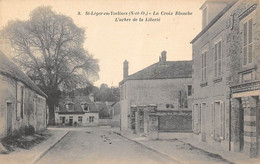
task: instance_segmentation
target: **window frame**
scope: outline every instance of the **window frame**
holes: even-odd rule
[[[212,109],[212,133],[214,138],[216,138],[217,136],[220,137],[216,139],[220,139],[224,140],[225,138],[225,129],[226,131],[225,126],[226,126],[225,119],[226,119],[225,112],[225,105],[224,101],[218,100],[220,101],[216,101],[211,104],[213,104]],[[216,104],[219,104],[219,110],[221,110],[217,113],[221,116],[218,118],[217,118],[219,122],[218,123],[220,124],[216,125],[217,121],[216,123]],[[219,128],[219,133],[220,133],[219,135],[217,131],[216,133],[216,129]]]
[[[75,106],[73,102],[68,102],[67,101],[66,106],[67,111],[74,111],[75,110]],[[70,109],[70,104],[72,107],[72,109]]]
[[[254,27],[253,28],[255,20],[254,15],[255,15],[255,11],[254,11],[248,15],[240,21],[241,34],[242,46],[242,66],[243,68],[246,67],[253,65],[254,61]],[[251,31],[250,33],[249,23],[251,21]],[[251,45],[251,57],[249,56],[250,52],[249,48]],[[245,30],[245,24],[246,26],[246,31]],[[245,43],[245,38],[246,38],[246,42]],[[245,37],[245,32],[246,34],[246,36]],[[246,51],[246,56],[245,54]],[[249,62],[250,61],[252,62]]]
[[[223,54],[223,50],[222,37],[220,37],[214,42],[213,55],[213,63],[214,73],[214,77],[218,77],[222,76],[223,68],[222,64]]]
[[[24,94],[25,89],[24,84],[23,86],[22,82],[18,81],[17,83],[16,94],[16,120],[19,121],[21,119],[23,119],[24,113],[24,96],[25,92]]]
[[[81,107],[83,111],[88,112],[89,112],[90,108],[88,103],[86,102],[82,103],[81,102]],[[84,109],[87,107],[87,110]]]

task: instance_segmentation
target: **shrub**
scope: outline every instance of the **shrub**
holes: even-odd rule
[[[31,135],[35,133],[35,130],[33,126],[31,125],[27,126],[25,128],[25,135]]]

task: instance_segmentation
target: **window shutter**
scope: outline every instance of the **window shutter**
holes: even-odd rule
[[[221,54],[222,56],[221,51],[221,42],[222,41],[218,42],[218,59],[221,59]]]
[[[221,109],[221,138],[222,136],[224,140],[225,134],[225,109],[224,102],[222,102],[220,103],[221,107],[220,105]]]
[[[211,113],[212,111],[211,116],[211,122],[212,130],[211,128],[212,132],[213,136],[215,132],[214,131],[214,105],[215,104],[211,103],[211,110],[212,108]]]
[[[243,50],[243,64],[246,65],[247,63],[247,47],[244,47]]]
[[[217,61],[217,44],[215,44],[215,49],[214,47],[215,51],[214,56],[214,61]]]
[[[247,44],[247,21],[244,25],[244,32],[243,34],[244,42],[243,41],[245,47]]]
[[[252,41],[252,25],[253,23],[251,18],[248,23],[249,23],[248,26],[248,43],[251,43]]]
[[[214,72],[216,77],[217,75],[217,63],[216,61],[214,65],[216,65],[214,67]]]
[[[252,44],[250,44],[248,48],[248,63],[252,63]]]
[[[221,73],[221,60],[218,60],[218,75],[222,74]]]

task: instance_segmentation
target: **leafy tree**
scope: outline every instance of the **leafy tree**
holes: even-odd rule
[[[70,90],[78,86],[83,86],[90,83],[90,82],[98,79],[98,75],[99,67],[97,63],[98,61],[83,48],[83,45],[85,37],[85,30],[76,26],[71,18],[64,15],[58,14],[56,13],[49,7],[42,6],[35,9],[31,12],[29,20],[23,21],[18,20],[9,22],[7,26],[3,29],[1,33],[3,37],[9,40],[15,52],[14,60],[26,73],[48,96],[47,102],[49,107],[49,124],[54,125],[54,107],[57,103],[58,99],[57,94],[59,90]]]
[[[101,84],[100,87],[101,88],[95,89],[95,101],[99,101],[106,102],[106,101],[111,102],[119,101],[119,88],[109,88],[107,84]]]

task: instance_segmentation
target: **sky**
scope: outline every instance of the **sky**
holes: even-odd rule
[[[31,11],[40,6],[51,6],[53,10],[60,14],[63,14],[72,18],[77,26],[84,28],[86,31],[86,39],[84,45],[85,49],[97,59],[99,60],[100,71],[99,74],[99,80],[93,83],[98,87],[100,84],[105,83],[109,86],[118,86],[118,84],[123,78],[123,63],[126,59],[129,63],[129,74],[132,74],[152,64],[157,62],[162,51],[167,51],[167,61],[192,60],[192,47],[190,42],[201,30],[201,12],[199,9],[205,0],[98,0],[98,1],[84,0],[0,0],[0,28],[4,27],[8,21],[17,19],[22,20],[27,20]],[[188,12],[193,13],[190,15],[175,15],[177,11],[184,12]],[[86,12],[91,13],[109,13],[109,15],[86,15]],[[130,19],[130,21],[116,21],[116,19]],[[151,18],[159,21],[145,21],[146,17],[148,20]],[[135,17],[138,21],[132,21]],[[135,15],[129,15],[131,13],[135,13]],[[125,12],[127,15],[121,15]],[[140,18],[144,20],[140,22]],[[115,14],[120,13],[120,15]]]

